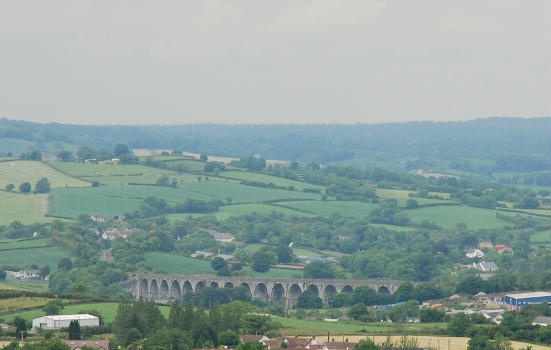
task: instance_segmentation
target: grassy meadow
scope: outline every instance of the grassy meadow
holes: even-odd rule
[[[324,190],[324,187],[307,183],[284,178],[270,175],[266,174],[244,171],[226,171],[219,174],[220,176],[235,179],[252,182],[258,182],[266,184],[272,183],[276,186],[283,186],[287,187],[292,186],[296,189],[301,191],[305,188]]]
[[[334,214],[338,214],[343,216],[356,217],[366,217],[373,209],[378,208],[376,204],[354,201],[295,201],[293,202],[281,202],[277,205],[296,209],[308,213],[310,213],[321,216],[330,216]]]
[[[14,312],[21,309],[26,309],[40,307],[52,299],[41,297],[16,297],[12,298],[0,299],[0,315],[7,313]]]
[[[0,290],[3,289],[23,291],[34,292],[49,292],[48,284],[44,283],[36,282],[10,281],[0,281]]]
[[[51,222],[50,218],[45,217],[48,207],[48,194],[23,194],[11,192],[0,191],[0,225],[7,225],[13,221],[17,220],[24,224],[40,223]]]
[[[50,246],[51,242],[49,238],[44,239],[23,240],[19,240],[0,241],[0,267],[21,267],[28,266],[35,264],[41,267],[47,265],[49,266],[52,271],[55,270],[60,260],[65,257],[69,257],[67,251],[61,248],[54,246]]]
[[[86,187],[91,186],[89,182],[77,179],[73,177],[63,174],[45,163],[36,161],[8,161],[4,162],[0,162],[0,188],[4,188],[8,184],[15,184],[15,190],[18,190],[19,185],[24,182],[29,182],[34,190],[34,186],[39,179],[43,177],[47,177],[52,188],[69,187]]]
[[[61,314],[75,314],[88,311],[95,310],[100,312],[105,322],[112,322],[115,318],[116,313],[119,303],[107,302],[109,303],[99,303],[75,304],[65,305],[64,309],[61,312]],[[30,321],[35,318],[46,315],[41,309],[5,314],[0,316],[2,318],[6,321],[10,321],[14,318],[19,315],[23,318]],[[165,318],[168,318],[169,312],[169,306],[159,306],[161,312]]]

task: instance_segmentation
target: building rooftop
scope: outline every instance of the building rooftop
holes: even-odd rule
[[[53,315],[41,316],[57,321],[68,320],[72,320],[76,319],[80,320],[91,319],[97,319],[97,317],[89,314],[76,314],[72,315]]]
[[[551,297],[551,293],[549,292],[543,292],[539,291],[539,292],[517,293],[519,294],[507,294],[504,296],[517,299],[522,298],[544,297]]]

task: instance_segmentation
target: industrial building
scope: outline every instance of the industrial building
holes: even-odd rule
[[[504,301],[507,309],[512,310],[520,310],[524,306],[530,304],[537,304],[545,302],[551,303],[551,293],[547,292],[531,292],[527,293],[509,294],[504,296]]]
[[[95,316],[88,314],[78,314],[74,315],[55,315],[43,316],[32,320],[32,327],[39,329],[53,329],[68,328],[71,321],[75,320],[79,322],[80,327],[99,326],[99,318]]]

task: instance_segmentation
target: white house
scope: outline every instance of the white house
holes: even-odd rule
[[[469,251],[464,255],[469,258],[473,258],[477,257],[480,258],[484,256],[484,252],[478,249],[474,249]]]
[[[32,320],[32,327],[38,329],[56,329],[65,328],[69,327],[70,322],[74,320],[78,321],[80,326],[82,327],[99,326],[99,318],[95,316],[88,314],[78,314],[74,315],[55,315],[43,316]]]

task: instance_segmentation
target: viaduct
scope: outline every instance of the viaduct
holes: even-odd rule
[[[128,280],[121,283],[121,287],[130,292],[135,299],[149,300],[166,304],[179,299],[187,293],[195,292],[206,287],[224,288],[243,287],[252,298],[267,302],[276,303],[286,307],[292,307],[297,301],[299,295],[304,291],[309,290],[327,303],[332,295],[339,293],[351,293],[358,286],[366,285],[383,294],[393,294],[403,281],[355,280],[343,280],[335,279],[331,280],[319,279],[285,279],[238,277],[228,277],[205,275],[150,274],[139,274]]]

